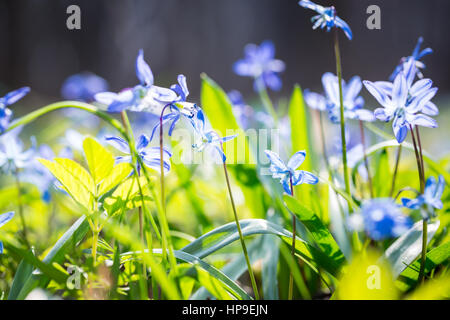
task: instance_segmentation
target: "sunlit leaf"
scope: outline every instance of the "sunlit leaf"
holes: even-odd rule
[[[90,172],[96,185],[98,184],[109,175],[110,175],[113,168],[115,159],[112,153],[107,150],[99,143],[94,139],[88,136],[83,142],[83,148]]]

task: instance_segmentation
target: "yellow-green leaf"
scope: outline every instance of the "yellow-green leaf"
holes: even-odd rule
[[[73,176],[81,182],[86,189],[94,195],[96,192],[96,188],[93,180],[91,176],[87,170],[79,164],[71,159],[63,158],[54,158],[55,162],[59,164]]]
[[[116,186],[122,181],[131,173],[132,169],[132,168],[131,164],[127,163],[121,163],[113,167],[112,172],[100,183],[98,194],[101,195],[105,194],[107,192],[112,189]]]
[[[115,160],[113,154],[107,150],[99,143],[94,139],[88,136],[83,142],[83,148],[90,172],[96,185],[97,185],[110,174],[113,169]]]
[[[61,165],[61,164],[44,159],[38,159],[61,183],[74,200],[83,206],[90,211],[92,208],[92,203],[93,197],[92,195],[78,178],[79,177],[74,176]]]

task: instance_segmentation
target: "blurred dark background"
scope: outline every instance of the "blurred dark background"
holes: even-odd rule
[[[253,96],[251,79],[236,76],[232,70],[232,63],[242,57],[245,44],[271,39],[276,45],[276,57],[286,62],[287,70],[281,75],[284,83],[282,92],[274,95],[281,96],[290,92],[294,83],[300,83],[303,88],[320,89],[320,76],[325,72],[335,70],[331,35],[323,31],[312,31],[310,19],[314,13],[298,6],[297,0],[107,0],[61,1],[51,0],[0,0],[0,96],[9,90],[28,84],[32,89],[31,97],[22,102],[29,105],[44,101],[51,102],[60,98],[61,83],[70,75],[87,69],[105,78],[114,92],[135,85],[134,61],[139,48],[145,49],[145,57],[155,74],[156,84],[166,86],[176,82],[177,73],[187,75],[192,101],[198,101],[200,85],[200,73],[205,72],[227,90],[238,89],[248,96]],[[354,34],[354,41],[348,41],[341,32],[341,45],[345,79],[357,73],[364,79],[386,80],[402,56],[410,55],[419,35],[425,38],[424,47],[429,46],[435,50],[434,54],[423,59],[427,66],[426,76],[432,78],[440,89],[440,96],[450,91],[450,80],[448,76],[450,65],[449,17],[450,1],[442,0],[413,1],[401,0],[352,0],[338,1],[316,0],[321,5],[335,5],[340,16],[350,24]],[[81,7],[81,30],[68,30],[66,26],[66,7],[75,3]],[[381,7],[381,30],[368,30],[366,26],[367,8],[371,3]]]

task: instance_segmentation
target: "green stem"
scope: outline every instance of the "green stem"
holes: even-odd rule
[[[28,239],[28,233],[25,220],[23,209],[22,197],[21,192],[21,187],[18,169],[16,166],[14,173],[15,179],[16,180],[17,194],[18,210],[22,226],[22,228],[23,238],[25,243],[28,248],[31,248]]]
[[[296,221],[295,216],[296,215],[292,214],[292,239],[291,254],[295,262],[295,248],[296,228]],[[288,292],[288,300],[292,300],[293,298],[293,283],[294,279],[293,272],[291,269],[290,274]],[[290,182],[291,196],[294,196],[294,191],[292,181],[292,176],[290,173],[290,178],[289,176]]]
[[[95,115],[104,120],[117,130],[124,137],[128,139],[128,137],[120,122],[110,116],[106,113],[100,110],[96,107],[92,105],[86,103],[75,101],[62,101],[45,106],[30,113],[14,121],[5,131],[6,132],[10,131],[20,126],[26,125],[40,117],[50,112],[62,109],[69,108],[74,108],[86,111],[90,113]]]
[[[233,196],[230,183],[226,162],[224,160],[223,165],[227,186],[232,207],[234,216],[240,239],[241,244],[245,258],[250,278],[256,300],[259,300],[259,294],[255,278],[249,258],[242,231],[241,228],[237,213]]]
[[[259,90],[258,91],[260,98],[266,110],[272,117],[275,123],[275,127],[277,126],[278,122],[278,116],[275,110],[272,102],[267,91],[266,87],[263,85],[261,89]],[[254,80],[257,81],[259,80]]]
[[[92,232],[93,232],[92,243],[92,250],[93,264],[95,268],[97,261],[97,253],[98,237],[99,233],[97,229],[93,229]],[[97,223],[94,223],[95,228],[97,228]]]
[[[419,274],[418,283],[424,282],[424,277],[425,265],[427,249],[427,233],[428,225],[426,217],[422,222],[422,244],[421,257]],[[412,137],[414,148],[418,168],[420,183],[420,193],[422,194],[424,193],[425,183],[424,175],[423,158],[421,158],[422,150],[419,151],[417,142],[414,133],[412,126],[410,124],[410,130]],[[421,144],[418,145],[421,147]],[[418,133],[418,129],[416,132]]]
[[[393,176],[390,193],[390,197],[392,197],[394,193],[396,181],[397,174],[399,165],[402,148],[402,144],[399,144],[397,151],[396,158],[396,159]]]
[[[340,52],[339,45],[338,34],[338,30],[336,27],[335,30],[334,45],[336,60],[336,69],[337,73],[339,90],[340,106],[340,126],[341,130],[342,152],[342,156],[344,176],[345,186],[346,191],[350,196],[350,181],[348,169],[347,158],[347,150],[345,132],[344,102],[343,100],[342,77],[342,72]],[[350,213],[352,211],[352,207],[350,201],[348,204]]]
[[[423,229],[422,238],[421,262],[418,282],[420,283],[425,280],[425,273],[424,275],[426,258],[427,248],[427,238],[428,224],[427,219],[423,219],[422,224]],[[420,161],[422,173],[421,190],[422,195],[424,193],[425,185],[425,171],[424,164],[422,147],[419,130],[419,126],[416,126],[416,133],[419,151]]]

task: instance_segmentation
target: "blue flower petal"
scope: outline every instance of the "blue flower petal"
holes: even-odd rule
[[[123,139],[119,137],[111,136],[106,136],[105,138],[106,142],[115,148],[123,153],[128,154],[130,154],[130,149],[128,143]]]
[[[144,53],[142,49],[140,49],[136,60],[136,74],[142,85],[146,86],[150,86],[154,84],[154,79],[153,74],[148,64],[144,61],[144,56],[143,58]]]
[[[5,224],[11,220],[14,216],[14,212],[9,212],[7,213],[1,214],[0,217],[0,227],[4,226]]]
[[[31,91],[29,87],[23,87],[9,93],[3,97],[3,99],[5,106],[11,105],[13,104],[22,98]]]

